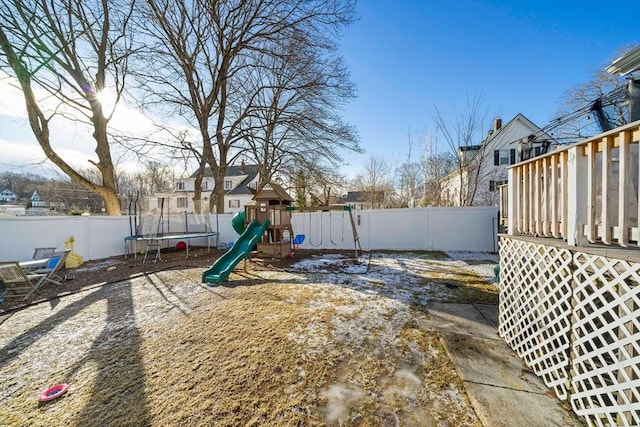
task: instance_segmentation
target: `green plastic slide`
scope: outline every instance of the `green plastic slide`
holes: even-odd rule
[[[244,221],[245,223],[245,211],[241,211],[239,212],[233,216],[232,221],[232,226],[237,233],[241,235],[244,232],[245,228]]]
[[[261,225],[256,220],[252,221],[236,241],[232,248],[215,261],[211,267],[203,272],[202,277],[202,282],[205,283],[217,284],[227,280],[230,274],[238,263],[249,256],[252,249],[260,240],[265,231],[271,223],[267,218]]]

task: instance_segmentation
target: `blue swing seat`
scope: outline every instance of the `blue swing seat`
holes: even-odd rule
[[[305,236],[304,234],[299,234],[294,237],[293,243],[295,246],[295,250],[299,249],[299,246],[304,242]]]

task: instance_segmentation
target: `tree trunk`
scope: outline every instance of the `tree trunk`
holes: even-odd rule
[[[14,72],[23,92],[30,126],[46,157],[73,180],[84,188],[100,196],[103,200],[105,211],[110,215],[121,215],[120,203],[118,198],[115,171],[111,156],[107,133],[107,125],[108,121],[104,116],[102,108],[92,87],[79,70],[71,70],[74,79],[84,93],[85,99],[89,102],[92,113],[91,120],[94,130],[93,136],[96,142],[96,147],[95,151],[98,157],[98,162],[91,162],[100,172],[102,184],[94,183],[75,169],[56,153],[50,143],[49,120],[45,116],[36,99],[32,86],[32,72],[18,56],[2,28],[0,26],[0,49],[6,56],[8,65]],[[104,68],[99,66],[96,78],[96,88],[104,89]]]
[[[92,111],[92,116],[91,120],[94,126],[94,132],[93,136],[96,141],[96,147],[95,151],[98,157],[98,162],[94,164],[100,172],[102,179],[102,186],[88,187],[79,182],[86,188],[99,194],[103,200],[106,213],[111,216],[117,216],[121,215],[121,208],[117,190],[117,182],[115,174],[115,170],[112,159],[108,140],[107,127],[107,121],[104,116],[101,104],[94,99],[89,98]],[[91,95],[95,98],[95,93]]]

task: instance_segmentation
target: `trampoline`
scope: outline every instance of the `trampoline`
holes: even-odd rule
[[[212,238],[216,238],[214,245],[218,246],[219,232],[212,231],[210,223],[211,219],[211,214],[189,214],[185,211],[179,214],[181,220],[177,222],[179,231],[170,232],[170,220],[171,216],[168,203],[165,205],[165,197],[159,198],[159,216],[149,215],[142,216],[138,209],[138,194],[134,198],[130,195],[129,212],[129,228],[130,236],[124,237],[125,253],[125,259],[132,251],[137,260],[138,248],[138,242],[146,242],[144,261],[146,261],[148,252],[156,250],[156,261],[161,259],[161,250],[166,242],[166,249],[171,246],[170,241],[181,241],[185,242],[186,257],[188,257],[191,244],[191,239],[206,238],[208,252],[210,252]],[[216,226],[218,222],[218,217],[216,213]],[[194,226],[200,230],[194,230]],[[176,224],[175,218],[173,224]]]
[[[138,242],[145,241],[147,248],[155,248],[160,255],[161,246],[164,241],[168,242],[175,240],[185,241],[186,245],[186,257],[189,257],[190,240],[196,238],[206,238],[207,242],[207,250],[210,251],[212,237],[216,237],[216,248],[219,233],[215,232],[193,232],[189,233],[168,233],[160,235],[152,235],[128,236],[124,238],[125,246],[125,259],[132,251],[135,259],[137,259],[138,248],[137,250]]]

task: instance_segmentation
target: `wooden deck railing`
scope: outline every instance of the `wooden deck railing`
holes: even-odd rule
[[[508,214],[508,233],[512,235],[523,234],[565,239],[569,245],[581,246],[589,242],[623,246],[638,245],[640,236],[638,221],[640,214],[639,194],[640,184],[639,162],[640,120],[533,159],[512,166],[509,170],[508,204],[505,210]]]

